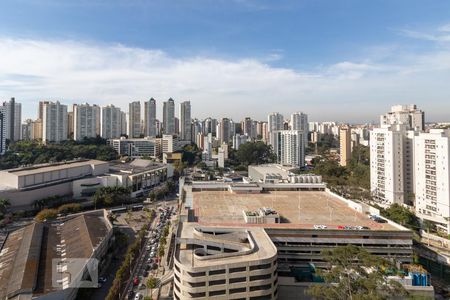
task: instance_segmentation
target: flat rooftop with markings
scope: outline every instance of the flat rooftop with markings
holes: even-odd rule
[[[266,191],[262,193],[232,193],[228,191],[203,191],[192,191],[194,217],[198,223],[203,224],[226,226],[240,225],[265,227],[266,228],[292,228],[313,229],[315,225],[325,225],[329,229],[340,229],[344,226],[363,226],[373,230],[404,230],[403,227],[387,223],[379,223],[370,219],[367,213],[360,212],[351,207],[354,202],[347,202],[326,191]],[[256,211],[262,208],[269,208],[277,212],[280,217],[280,223],[247,224],[243,216],[243,211]]]

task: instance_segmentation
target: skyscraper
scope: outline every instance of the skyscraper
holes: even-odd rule
[[[140,137],[141,133],[141,108],[140,101],[136,101],[129,103],[128,122],[128,134],[129,138],[136,138]]]
[[[342,126],[344,127],[341,127],[339,132],[340,148],[340,165],[343,166],[347,166],[347,165],[350,160],[352,151],[351,150],[351,128],[347,126]]]
[[[175,128],[175,105],[174,101],[171,97],[169,100],[163,103],[163,125],[164,133],[167,134],[174,135],[176,131]]]
[[[308,118],[307,114],[306,114],[302,112],[296,112],[291,115],[291,130],[299,130],[303,132],[305,146],[306,145],[308,144],[308,137],[309,127]]]
[[[284,118],[280,113],[275,112],[268,115],[268,132],[270,133],[274,131],[281,130],[283,130]]]
[[[62,141],[67,140],[67,105],[63,105],[58,101],[54,103],[52,102],[47,102],[43,104],[42,109],[42,117],[43,115],[42,124],[42,139],[44,143],[51,142],[58,143]]]
[[[307,114],[306,114],[302,112],[296,112],[291,115],[291,130],[298,130],[302,131],[306,133],[308,132],[308,127],[309,127]]]
[[[283,165],[297,167],[302,168],[305,164],[305,145],[304,132],[297,130],[281,130],[272,132],[271,144],[277,157],[277,162]]]
[[[85,138],[95,138],[100,130],[100,107],[96,105],[90,105],[87,103],[82,104],[73,104],[73,113],[74,135],[74,140],[79,141],[83,140]]]
[[[122,114],[121,109],[113,105],[109,105],[101,108],[101,137],[105,139],[112,139],[120,137],[122,133]]]
[[[7,122],[6,111],[6,107],[2,106],[0,106],[0,155],[1,155],[5,154],[6,150],[6,138]]]
[[[254,128],[254,124],[252,119],[249,117],[247,117],[242,121],[241,126],[242,130],[244,135],[245,135],[251,139],[255,139],[256,137],[256,128]]]
[[[148,101],[144,102],[144,134],[145,136],[156,137],[157,135],[156,120],[156,101],[153,97]]]
[[[6,119],[5,131],[6,139],[13,141],[17,141],[21,139],[21,122],[22,124],[21,116],[21,104],[16,102],[15,103],[15,98],[11,98],[10,101],[4,102],[2,106],[4,107],[4,116]]]
[[[212,133],[213,136],[217,136],[216,127],[217,129],[217,120],[210,117],[209,117],[203,121],[203,133],[206,137],[208,134],[208,133]]]
[[[192,124],[191,115],[191,108],[190,101],[185,101],[181,103],[180,104],[180,136],[181,140],[190,141],[192,140],[192,127],[191,122]]]
[[[231,124],[231,123],[230,119],[226,118],[222,118],[218,125],[219,131],[218,137],[220,144],[224,143],[228,143],[232,135]]]

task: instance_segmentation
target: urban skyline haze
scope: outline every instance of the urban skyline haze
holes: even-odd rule
[[[89,102],[101,105],[113,104],[125,110],[131,101],[146,101],[152,97],[156,98],[160,120],[162,102],[172,97],[176,102],[191,101],[193,108],[192,117],[205,118],[226,116],[238,120],[248,116],[262,120],[271,112],[305,111],[313,121],[377,122],[377,116],[394,104],[415,104],[427,111],[427,121],[447,121],[450,108],[450,13],[450,2],[434,0],[433,5],[422,1],[374,1],[370,3],[354,1],[280,1],[275,5],[270,1],[237,0],[233,1],[182,1],[178,2],[156,1],[79,1],[26,0],[22,1],[4,1],[0,10],[0,99],[4,100],[14,97],[23,104],[23,118],[36,117],[38,100],[58,100],[65,104]]]

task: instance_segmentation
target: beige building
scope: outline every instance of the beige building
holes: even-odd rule
[[[340,149],[340,165],[346,167],[349,162],[351,158],[352,149],[351,144],[352,146],[351,133],[351,128],[347,126],[339,128]]]
[[[181,234],[177,241],[175,252],[174,283],[174,299],[277,299],[277,249],[263,229],[259,228],[249,228],[205,227],[192,223],[182,223],[180,230]]]
[[[9,199],[12,207],[19,207],[28,208],[37,200],[56,195],[59,196],[71,195],[73,191],[72,183],[76,180],[88,177],[97,176],[108,172],[110,163],[97,160],[78,160],[76,161],[64,162],[49,164],[36,165],[28,167],[17,168],[0,171],[0,178],[2,178],[0,186],[0,196]]]

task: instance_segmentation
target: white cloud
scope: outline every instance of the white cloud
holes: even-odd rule
[[[450,108],[448,83],[450,79],[450,52],[445,49],[420,55],[399,55],[397,65],[374,61],[369,58],[360,62],[347,61],[306,71],[270,66],[266,60],[248,59],[225,60],[208,57],[177,58],[159,50],[133,48],[122,45],[106,45],[72,41],[53,41],[22,39],[0,38],[0,98],[16,97],[23,105],[24,115],[34,117],[37,110],[37,101],[43,99],[60,100],[67,104],[83,102],[102,104],[115,104],[125,109],[130,101],[156,98],[159,104],[172,96],[176,101],[192,100],[193,115],[201,118],[211,115],[216,117],[229,116],[237,119],[247,116],[263,119],[270,111],[279,111],[285,114],[300,110],[308,112],[312,120],[377,120],[377,114],[388,109],[391,104],[417,102],[435,119],[441,118]]]

